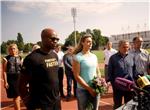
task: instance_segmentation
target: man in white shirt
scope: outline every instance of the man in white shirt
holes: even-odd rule
[[[118,51],[112,48],[112,42],[109,41],[107,42],[106,49],[104,50],[104,64],[106,65],[104,66],[104,74],[105,74],[105,79],[107,81],[108,80],[108,63],[109,63],[109,60],[112,55],[115,54]],[[108,91],[108,88],[107,88]],[[108,87],[110,87],[108,86]],[[109,85],[109,84],[108,84]]]
[[[59,68],[58,73],[59,83],[59,87],[60,95],[62,98],[66,98],[65,97],[63,89],[63,83],[64,73],[63,62],[63,58],[64,54],[61,50],[61,45],[58,44],[55,49],[54,52],[57,54],[58,58],[58,62]]]

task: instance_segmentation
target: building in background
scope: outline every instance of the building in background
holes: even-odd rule
[[[115,35],[111,35],[111,37],[109,37],[109,39],[113,44],[113,48],[117,49],[118,47],[118,43],[119,41],[125,39],[123,40],[128,40],[131,44],[132,46],[132,42],[133,38],[137,36],[138,35],[140,35],[143,39],[144,43],[143,41],[143,48],[146,48],[144,49],[149,48],[150,48],[150,30],[146,31],[142,31],[138,32],[127,33]]]

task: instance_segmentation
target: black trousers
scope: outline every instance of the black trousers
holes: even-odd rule
[[[57,102],[50,106],[46,105],[39,106],[41,107],[38,106],[40,105],[37,105],[38,107],[34,106],[27,106],[27,110],[62,110],[61,105],[61,103],[59,99],[58,101],[55,101]]]
[[[73,80],[73,84],[74,96],[76,96],[76,93],[77,83],[75,79],[72,71],[71,70],[67,70],[67,68],[65,71],[67,79],[67,96],[71,96],[72,82]]]
[[[63,67],[59,67],[58,73],[59,83],[59,87],[60,95],[63,96],[64,96],[63,87],[63,81],[64,75],[64,71]]]
[[[129,91],[124,91],[117,88],[116,88],[114,84],[112,84],[113,92],[113,97],[114,105],[114,109],[115,109],[119,108],[122,104],[122,101],[124,97],[124,103],[126,103],[132,99],[133,97],[133,92]]]

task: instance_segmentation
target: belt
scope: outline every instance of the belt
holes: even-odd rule
[[[106,68],[108,65],[105,64]]]

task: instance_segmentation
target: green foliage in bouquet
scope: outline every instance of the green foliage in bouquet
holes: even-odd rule
[[[88,100],[86,107],[86,109],[84,110],[93,110],[94,108],[94,107],[90,100]]]
[[[90,85],[90,86],[94,89],[96,93],[102,95],[106,93],[107,89],[106,90],[107,85],[104,78],[99,77],[95,77],[91,80]]]

